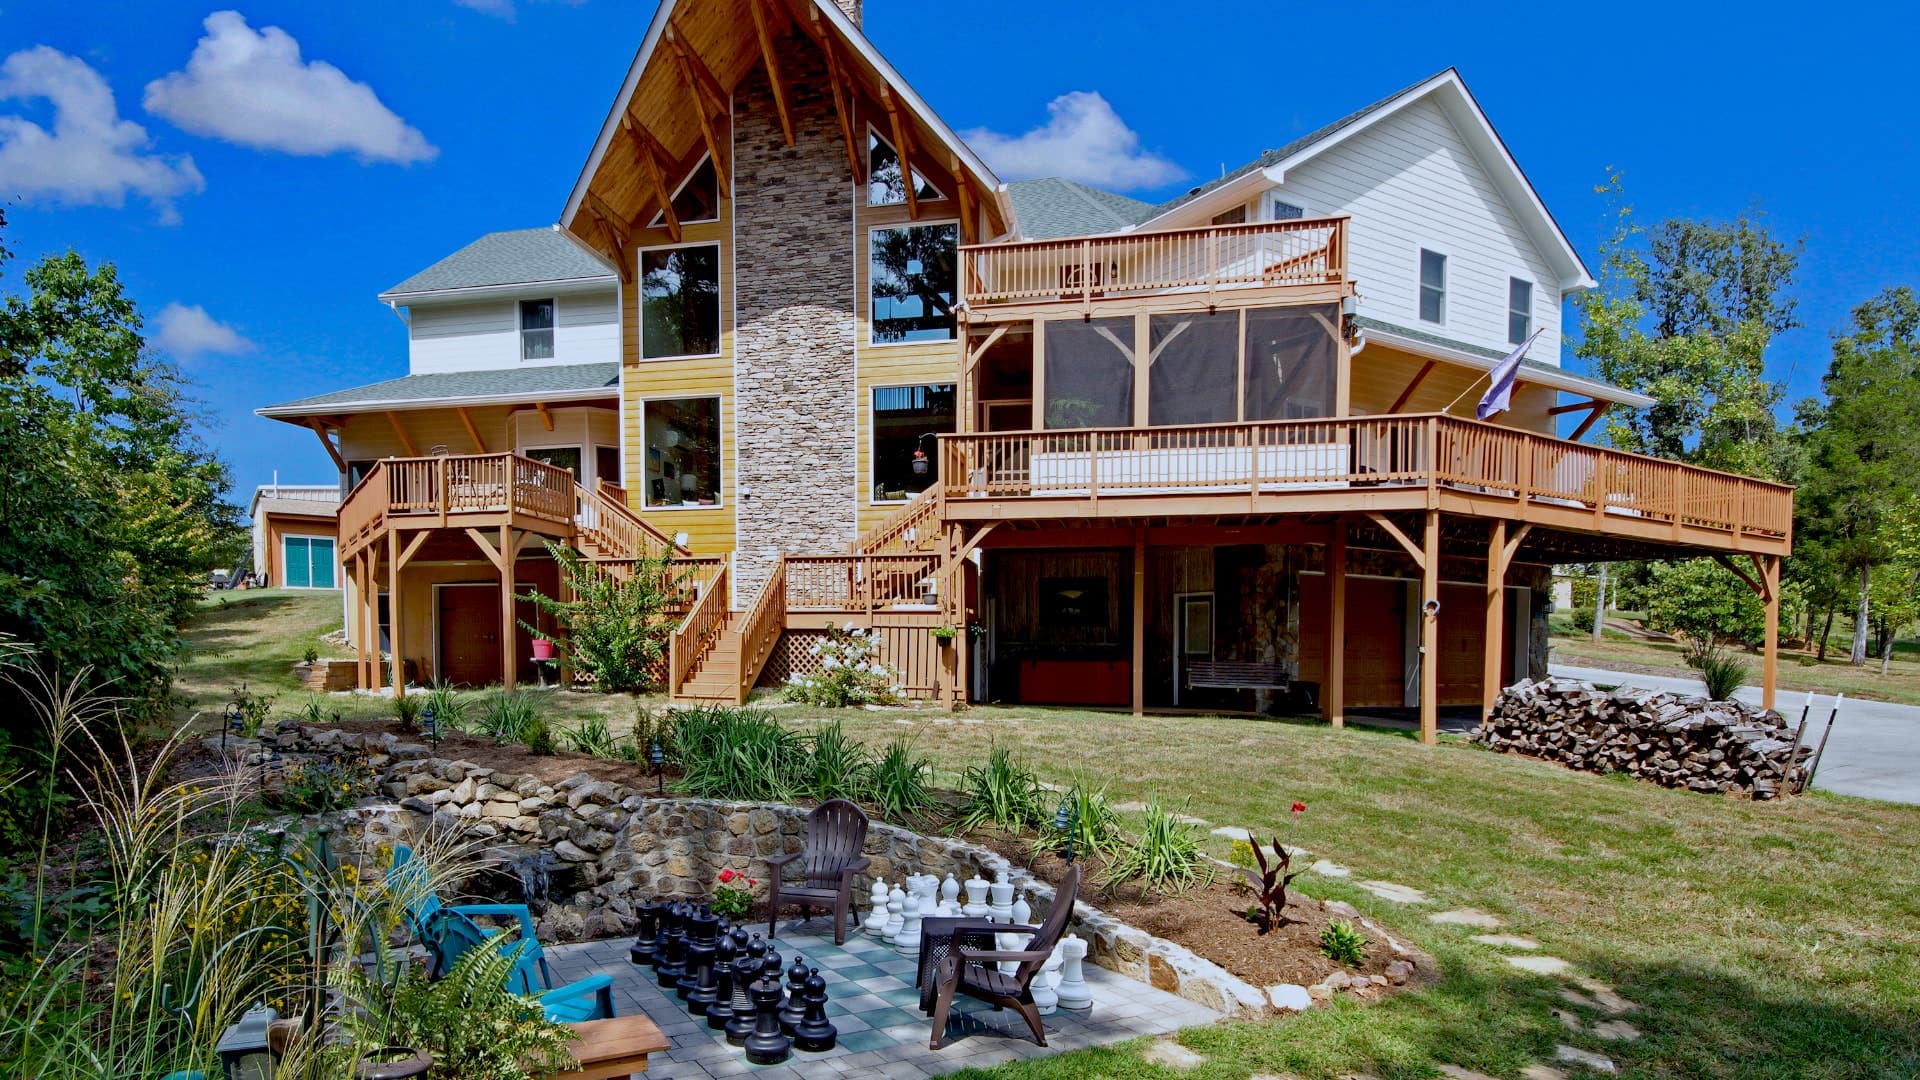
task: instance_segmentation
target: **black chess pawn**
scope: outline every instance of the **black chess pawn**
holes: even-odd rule
[[[720,919],[704,906],[689,922],[688,972],[679,983],[680,993],[688,1003],[689,1011],[695,1015],[703,1015],[716,999],[716,981],[713,966],[717,951],[717,929]]]
[[[736,951],[733,934],[723,934],[718,936],[712,968],[715,974],[715,1000],[706,1009],[707,1024],[714,1030],[724,1030],[727,1024],[733,1017]]]
[[[663,919],[663,927],[654,965],[658,985],[664,990],[675,990],[683,973],[686,943],[685,925],[688,914],[688,904],[675,904],[670,906]]]
[[[808,974],[808,969],[802,957],[796,954],[792,966],[788,968],[785,1001],[779,1008],[778,1015],[783,1032],[792,1036],[796,1027],[804,1018],[804,984]]]
[[[753,984],[751,990],[755,1011],[755,1029],[744,1041],[747,1059],[751,1064],[770,1065],[781,1063],[790,1056],[793,1041],[781,1029],[778,1014],[781,986],[777,978],[763,978]]]
[[[808,1052],[823,1052],[833,1049],[837,1042],[837,1029],[826,1018],[827,989],[825,981],[817,969],[812,969],[803,986],[802,995],[805,1005],[804,1017],[794,1028],[794,1044],[797,1049]]]
[[[666,905],[656,900],[640,906],[636,912],[638,926],[636,939],[630,950],[630,961],[637,965],[648,966],[653,964],[659,944],[659,933],[661,917]]]
[[[759,960],[750,955],[736,956],[734,971],[732,1017],[724,1026],[726,1039],[731,1045],[744,1046],[746,1039],[756,1031],[756,1008],[750,988],[758,973]]]
[[[778,987],[781,982],[783,959],[780,953],[769,944],[767,951],[761,959],[761,967],[757,977],[769,979]]]

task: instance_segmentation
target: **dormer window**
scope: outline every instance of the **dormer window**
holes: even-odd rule
[[[902,165],[899,155],[892,145],[870,129],[869,140],[868,206],[900,205],[906,203],[906,190]],[[944,198],[943,194],[915,170],[913,174],[916,200],[934,200]]]
[[[519,303],[519,326],[521,357],[523,361],[552,359],[555,355],[555,332],[556,300],[550,299],[524,300]]]

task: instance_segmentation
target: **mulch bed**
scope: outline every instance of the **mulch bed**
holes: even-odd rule
[[[1084,879],[1079,899],[1145,932],[1182,945],[1257,987],[1286,982],[1310,987],[1342,969],[1352,975],[1378,976],[1384,986],[1386,965],[1398,958],[1378,934],[1370,931],[1357,920],[1347,919],[1370,943],[1364,963],[1350,969],[1329,959],[1319,950],[1319,936],[1328,925],[1345,917],[1323,909],[1319,901],[1291,889],[1285,913],[1289,923],[1263,936],[1244,914],[1255,901],[1250,891],[1235,888],[1227,871],[1219,871],[1211,882],[1180,895],[1167,896],[1149,892],[1133,881],[1110,886],[1102,859],[1080,859]],[[1053,850],[1035,850],[1030,838],[1017,838],[997,830],[981,829],[966,837],[1029,869],[1038,878],[1056,884],[1065,873],[1066,860]]]

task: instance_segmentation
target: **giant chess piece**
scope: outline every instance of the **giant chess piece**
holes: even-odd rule
[[[1018,892],[1011,910],[1011,922],[1016,925],[1031,925],[1033,912],[1026,889],[1022,888]]]
[[[882,942],[891,942],[898,936],[903,920],[905,891],[897,884],[890,892],[887,907],[887,923],[881,936]]]
[[[659,932],[662,915],[666,906],[663,902],[656,900],[640,906],[636,912],[638,933],[629,953],[630,961],[636,965],[652,966],[659,943]]]
[[[1060,979],[1060,968],[1063,960],[1061,951],[1057,946],[1045,960],[1030,984],[1030,991],[1037,1012],[1048,1016],[1057,1010],[1059,999],[1056,987]]]
[[[995,923],[1004,924],[1012,922],[1012,901],[1014,888],[1004,868],[997,872],[996,879],[990,887],[991,899],[988,918]]]
[[[684,965],[686,944],[685,927],[690,905],[682,903],[670,906],[663,919],[662,935],[654,966],[657,982],[662,990],[676,990],[680,979],[685,972]]]
[[[792,1036],[798,1024],[804,1019],[804,987],[809,970],[803,958],[796,953],[792,964],[786,971],[786,997],[778,1012],[779,1021],[783,1032]]]
[[[870,896],[870,909],[867,917],[860,928],[872,937],[883,937],[887,920],[886,908],[888,897],[888,889],[884,880],[876,879],[871,887]]]
[[[691,995],[698,985],[699,975],[695,950],[702,935],[711,943],[717,923],[709,908],[703,905],[696,908],[689,904],[691,910],[684,926],[685,943],[681,959],[681,973],[675,984],[675,992],[684,1001],[691,1001]]]
[[[941,905],[943,914],[950,917],[958,913],[958,900],[961,886],[950,871],[940,887]]]
[[[747,1060],[755,1065],[772,1065],[785,1061],[790,1055],[793,1041],[781,1029],[778,1013],[782,987],[776,978],[762,978],[751,986],[751,990],[756,1018],[754,1032],[744,1040]]]
[[[744,1046],[746,1039],[756,1031],[756,1007],[751,992],[751,985],[758,976],[760,960],[749,953],[736,956],[734,968],[732,1015],[724,1026],[726,1041],[735,1046]]]
[[[826,1018],[827,989],[825,980],[816,968],[811,970],[803,985],[804,1016],[794,1029],[794,1044],[797,1049],[807,1052],[823,1052],[833,1049],[837,1042],[837,1029]]]
[[[962,914],[969,918],[981,918],[987,916],[989,909],[986,902],[988,898],[990,884],[976,874],[973,878],[968,879],[965,884],[967,900],[962,909]]]
[[[921,945],[922,927],[921,898],[919,893],[907,895],[904,904],[901,928],[892,941],[893,945],[903,953],[909,956],[917,956]]]
[[[680,983],[690,1012],[697,1016],[704,1015],[717,999],[717,982],[713,968],[717,953],[718,927],[722,920],[705,907],[690,921],[689,938],[688,975]]]
[[[727,1024],[733,1017],[733,1003],[735,979],[735,964],[737,953],[734,933],[718,935],[712,967],[715,974],[714,1001],[705,1009],[708,1026],[715,1030],[724,1030]]]
[[[1080,1011],[1089,1010],[1093,1003],[1090,988],[1084,978],[1083,963],[1088,951],[1088,943],[1074,934],[1070,934],[1062,941],[1060,952],[1062,958],[1061,979],[1056,989],[1059,1008]]]

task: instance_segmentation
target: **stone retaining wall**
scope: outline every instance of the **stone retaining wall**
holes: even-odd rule
[[[286,720],[276,730],[276,747],[284,757],[351,752],[374,768],[386,796],[349,812],[345,849],[366,852],[382,844],[415,842],[432,833],[481,844],[494,862],[505,863],[545,851],[552,885],[538,929],[543,938],[556,941],[619,937],[633,932],[635,906],[655,897],[708,899],[717,873],[728,866],[763,879],[765,856],[802,847],[809,807],[659,797],[579,773],[555,785],[461,761],[433,757],[425,745],[404,742],[391,734],[308,728]],[[1252,1019],[1275,1011],[1266,993],[1178,944],[1148,934],[1080,901],[1071,926],[1090,945],[1089,958],[1100,966],[1232,1016]],[[876,877],[896,882],[910,872],[992,879],[1001,871],[1028,893],[1038,922],[1054,903],[1054,887],[990,850],[955,839],[930,837],[874,820],[864,847],[872,867],[857,879],[856,907],[865,910],[867,889]],[[258,744],[234,740],[227,751],[257,758]]]

